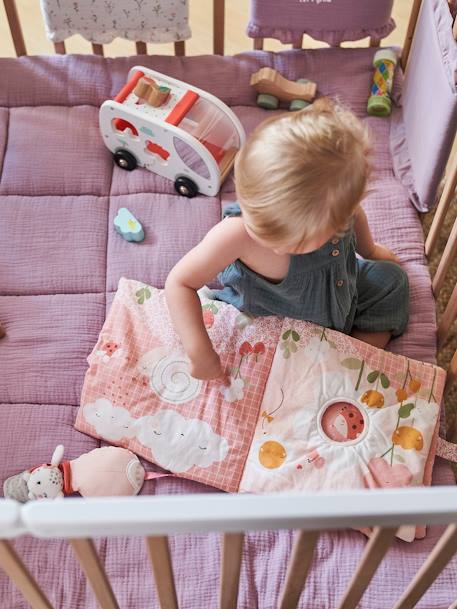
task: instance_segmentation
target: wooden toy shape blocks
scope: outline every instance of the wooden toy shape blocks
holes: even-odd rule
[[[158,107],[166,103],[170,94],[170,88],[164,86],[160,86],[151,78],[143,75],[139,80],[134,90],[135,95],[137,95],[139,99],[154,107]]]
[[[141,224],[127,208],[120,208],[114,219],[114,226],[116,230],[125,240],[139,242],[143,241],[145,236],[143,228]]]
[[[290,109],[295,110],[303,107],[314,100],[316,94],[317,86],[314,82],[302,79],[296,82],[287,79],[278,72],[272,68],[264,67],[252,75],[250,83],[256,90],[259,94],[257,102],[261,107],[274,109],[278,107],[279,101],[288,102],[292,102]],[[306,102],[302,104],[298,103],[299,101]]]

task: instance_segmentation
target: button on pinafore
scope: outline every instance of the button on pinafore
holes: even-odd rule
[[[281,282],[273,283],[248,267],[240,260],[236,260],[220,273],[219,278],[224,287],[214,292],[216,298],[254,316],[276,315],[309,321],[322,326],[349,333],[353,327],[367,331],[391,331],[395,336],[403,332],[408,320],[409,296],[407,276],[401,268],[393,263],[359,260],[356,255],[355,231],[351,228],[343,236],[333,238],[317,250],[306,254],[291,255],[288,272]],[[238,203],[225,208],[224,216],[240,216],[241,212]]]

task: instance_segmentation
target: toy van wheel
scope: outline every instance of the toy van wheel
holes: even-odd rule
[[[113,156],[114,160],[118,167],[125,170],[130,171],[134,170],[137,166],[137,160],[135,156],[126,150],[122,149],[119,149],[114,152]]]
[[[175,189],[179,194],[186,197],[191,198],[195,197],[198,193],[198,189],[195,183],[189,178],[181,176],[176,179],[174,183]]]
[[[260,107],[269,110],[276,110],[279,106],[279,99],[275,96],[270,94],[262,93],[257,96],[256,104]]]

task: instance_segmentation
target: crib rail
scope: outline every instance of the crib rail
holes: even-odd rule
[[[457,550],[457,487],[435,487],[369,491],[329,492],[301,495],[296,493],[259,496],[214,494],[125,498],[69,499],[64,502],[31,502],[22,507],[10,501],[0,501],[0,536],[5,534],[4,522],[10,521],[9,537],[30,533],[39,538],[67,538],[103,609],[120,609],[93,543],[92,537],[128,535],[145,537],[161,609],[179,609],[168,536],[186,533],[218,532],[223,534],[222,546],[219,608],[236,609],[237,603],[244,531],[290,529],[296,532],[278,609],[293,609],[297,606],[321,531],[373,527],[373,532],[338,607],[342,609],[355,609],[393,541],[397,530],[403,524],[439,524],[447,526],[434,548],[393,609],[407,609],[414,606],[444,568]],[[0,544],[0,565],[26,597],[33,609],[53,609],[51,605],[9,542],[4,540]]]

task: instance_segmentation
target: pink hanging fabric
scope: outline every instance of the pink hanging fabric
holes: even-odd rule
[[[391,16],[393,0],[379,0],[372,2],[361,0],[282,0],[280,4],[280,12],[277,0],[251,0],[250,7],[250,18],[247,29],[248,36],[274,38],[279,40],[283,43],[291,43],[297,40],[305,33],[318,40],[326,42],[332,46],[337,46],[344,41],[356,40],[370,36],[377,39],[385,38],[395,27],[395,23]]]

